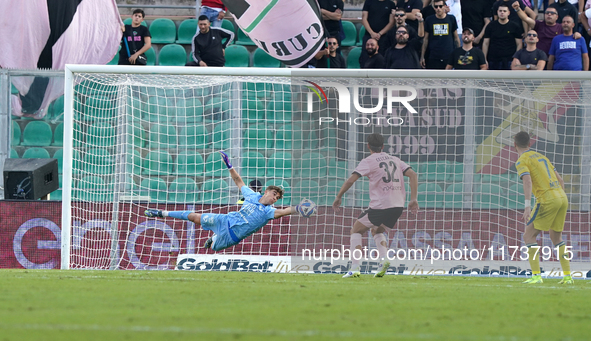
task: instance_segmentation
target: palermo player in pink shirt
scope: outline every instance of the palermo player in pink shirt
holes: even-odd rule
[[[403,175],[410,179],[411,199],[407,207],[413,214],[417,213],[419,207],[417,202],[418,176],[412,168],[398,158],[382,152],[384,140],[380,133],[373,133],[366,138],[371,155],[361,161],[352,174],[344,183],[333,203],[333,209],[339,213],[342,197],[360,177],[367,176],[370,182],[370,201],[369,208],[362,212],[352,227],[350,241],[351,256],[356,248],[362,250],[362,234],[366,233],[370,228],[375,227],[372,231],[378,250],[380,259],[382,260],[374,277],[383,277],[390,264],[386,259],[387,247],[387,239],[384,233],[385,227],[393,228],[403,211],[405,204],[405,189]],[[350,271],[342,277],[360,277],[360,260],[353,257]]]

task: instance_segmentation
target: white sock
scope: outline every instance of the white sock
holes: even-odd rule
[[[384,259],[386,259],[387,253],[387,240],[386,236],[382,233],[381,233],[373,235],[376,244],[377,250],[378,248],[379,262],[383,263]]]
[[[162,216],[164,217],[168,217],[168,211],[162,210]]]
[[[351,270],[354,271],[358,270],[360,266],[360,258],[360,257],[362,257],[358,251],[355,256],[354,250],[358,249],[362,250],[362,235],[358,233],[355,233],[350,235],[350,246],[352,263],[351,266]]]

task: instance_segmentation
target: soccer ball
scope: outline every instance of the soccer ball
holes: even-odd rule
[[[308,199],[304,199],[299,205],[299,209],[298,211],[302,217],[308,218],[315,214],[317,210],[317,205],[312,201]]]

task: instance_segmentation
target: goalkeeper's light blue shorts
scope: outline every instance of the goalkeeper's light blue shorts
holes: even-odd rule
[[[231,229],[229,225],[228,216],[224,214],[215,214],[207,213],[201,215],[201,225],[203,229],[213,231],[215,235],[212,238],[213,242],[211,249],[215,251],[219,251],[238,244],[240,241]]]

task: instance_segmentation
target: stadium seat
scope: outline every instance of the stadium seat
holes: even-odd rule
[[[267,162],[266,158],[259,152],[250,151],[240,157],[242,161],[241,164],[241,173],[244,177],[251,178],[255,178],[259,179],[264,177],[266,172]]]
[[[209,133],[204,125],[190,125],[181,128],[179,139],[179,144],[182,148],[195,149],[203,149],[208,148],[209,144]]]
[[[168,194],[168,198],[170,202],[181,203],[194,204],[200,201],[199,189],[194,180],[190,178],[186,177],[179,177],[172,182],[169,187]]]
[[[366,30],[364,26],[362,24],[359,30],[358,39],[356,45],[357,46],[362,46],[363,42],[363,38],[366,32]]]
[[[81,169],[81,161],[80,153],[77,149],[73,149],[72,152],[72,158],[73,162],[72,173],[75,174],[79,174]],[[63,149],[59,149],[54,153],[53,158],[54,158],[58,160],[58,173],[61,174],[63,173]]]
[[[518,178],[516,173],[507,173],[505,174],[481,174],[481,177],[480,182],[485,183],[497,184],[502,185],[507,185],[507,187],[514,184],[518,181]]]
[[[225,67],[248,67],[250,63],[250,55],[246,47],[239,45],[229,45],[225,50]]]
[[[435,183],[423,183],[418,185],[418,201],[419,207],[424,208],[444,208],[444,196],[443,191],[439,185]]]
[[[85,142],[91,146],[89,147],[111,147],[115,145],[116,141],[115,127],[108,123],[104,122],[100,122],[95,124],[88,127],[88,130],[86,135]]]
[[[295,124],[287,124],[280,127],[279,128],[276,133],[276,149],[284,150],[301,149],[303,144],[303,134],[302,129],[299,125]]]
[[[158,65],[165,66],[185,66],[187,62],[187,53],[184,47],[180,45],[176,44],[170,44],[163,46],[159,53],[158,58]]]
[[[291,205],[291,199],[292,193],[291,188],[288,183],[287,181],[280,179],[273,179],[269,180],[264,184],[263,189],[264,190],[269,186],[277,186],[283,189],[284,191],[283,198],[277,201],[275,204],[276,207],[281,206],[287,206]]]
[[[53,101],[50,106],[50,111],[52,115],[52,117],[57,118],[63,114],[65,110],[64,105],[64,96],[62,95]],[[63,119],[64,118],[60,119],[63,120]]]
[[[322,134],[321,139],[322,145],[323,147],[327,147],[336,148],[337,144],[337,137],[338,133],[336,128],[329,126],[327,126],[322,128],[321,133]]]
[[[304,142],[304,149],[310,150],[314,150],[318,149],[319,144],[319,140],[315,130],[312,130],[306,134],[307,138]]]
[[[284,122],[282,123],[287,123],[292,121],[292,103],[291,94],[280,92],[275,92],[274,99],[267,101],[267,111],[266,118],[268,122],[275,123]]]
[[[449,177],[448,175],[447,181],[454,182],[459,182],[463,181],[464,168],[464,164],[461,162],[451,162],[451,163],[448,168],[450,172]]]
[[[304,178],[325,178],[327,174],[327,164],[326,157],[319,153],[313,152],[303,154],[300,164],[299,171],[299,177]]]
[[[10,152],[10,156],[8,157],[13,158],[19,158],[18,152],[15,149],[11,148]]]
[[[132,151],[128,151],[126,155],[127,158],[126,169],[127,172],[135,175],[140,175],[142,172],[142,160],[141,155],[139,151],[135,149],[132,149]]]
[[[125,25],[132,25],[132,18],[127,18],[123,21]],[[142,21],[141,25],[147,27],[148,27],[147,23],[144,19],[144,21]]]
[[[187,19],[182,21],[178,28],[178,38],[176,41],[177,44],[193,44],[193,38],[196,34],[198,27],[198,19]]]
[[[517,209],[521,210],[524,209],[524,202],[525,198],[522,184],[517,183],[510,186],[507,192],[506,200],[506,204],[507,208],[513,209]]]
[[[176,175],[197,176],[202,176],[204,171],[204,162],[202,156],[198,152],[190,151],[183,151],[178,154],[176,161]]]
[[[237,38],[235,43],[240,45],[253,46],[256,44],[251,40],[251,38],[246,35],[242,30],[243,29],[239,28],[237,30]]]
[[[112,191],[108,189],[107,185],[102,177],[96,176],[87,176],[78,181],[77,186],[73,190],[72,197],[72,201],[104,202],[112,200]]]
[[[129,124],[126,127],[127,130],[125,134],[128,138],[128,143],[132,144],[135,148],[144,148],[147,138],[146,132],[138,119]]]
[[[219,152],[213,152],[206,157],[205,168],[205,176],[212,177],[228,177],[228,172],[227,168],[222,160],[221,156]]]
[[[241,101],[242,105],[242,115],[243,119],[256,123],[261,122],[261,120],[265,119],[265,114],[264,105],[262,101],[255,97],[247,98]]]
[[[274,152],[270,157],[268,161],[267,172],[267,177],[274,178],[291,179],[293,174],[292,169],[292,154],[289,152]]]
[[[234,33],[234,34],[236,38],[236,31],[234,25],[230,20],[224,19],[223,18],[221,27],[224,29],[226,29]],[[234,41],[231,41],[230,44],[234,44]],[[222,43],[225,43],[225,40],[222,40]]]
[[[230,189],[228,185],[224,180],[220,179],[210,179],[203,182],[201,189],[202,198],[201,202],[205,204],[228,204],[229,202]]]
[[[305,198],[309,199],[317,203],[319,202],[319,191],[320,187],[317,181],[311,180],[302,180],[295,185],[292,189],[292,203],[298,203]]]
[[[21,135],[21,130],[20,126],[17,122],[13,120],[12,123],[12,133],[11,146],[16,146],[20,145]]]
[[[177,102],[177,105],[182,104],[182,106],[177,108],[176,121],[178,125],[183,125],[199,123],[203,122],[203,110],[204,108],[202,103],[199,99],[195,98],[187,98],[181,102]]]
[[[506,200],[504,197],[504,188],[497,184],[492,184],[484,183],[479,186],[479,190],[475,194],[475,198],[473,207],[477,209],[497,209],[504,208],[506,204]]]
[[[426,163],[425,174],[419,174],[419,177],[428,181],[445,181],[450,173],[449,169],[450,163],[447,161],[432,161]]]
[[[218,122],[222,121],[229,120],[230,100],[227,96],[208,96],[205,101],[204,112],[204,120],[209,123],[214,122]]]
[[[348,166],[348,162],[346,161],[338,161],[334,158],[330,158],[328,168],[328,176],[331,177],[335,177],[340,179],[345,178],[345,179],[349,177],[351,172],[349,171]]]
[[[166,202],[168,194],[168,188],[165,181],[158,177],[147,178],[142,180],[140,184],[140,194],[149,196],[153,201],[158,202]]]
[[[112,156],[106,148],[94,148],[86,151],[83,161],[84,165],[83,170],[90,174],[95,174],[108,175],[113,174],[114,161]]]
[[[119,52],[117,52],[111,60],[112,61],[110,61],[105,65],[118,65],[119,57]]]
[[[53,138],[52,130],[49,124],[43,121],[30,121],[25,127],[23,133],[23,139],[22,146],[50,146]]]
[[[31,147],[26,149],[22,156],[22,158],[50,158],[50,156],[47,150],[43,148],[39,147]]]
[[[82,115],[82,119],[86,121],[100,120],[111,119],[115,117],[116,111],[114,105],[115,101],[111,98],[107,96],[97,95],[99,94],[94,94],[86,99]]]
[[[273,147],[273,134],[271,130],[264,124],[258,124],[260,125],[251,126],[243,130],[243,144],[244,148],[251,149],[269,149]]]
[[[211,140],[212,148],[215,150],[225,150],[229,148],[231,140],[231,134],[232,124],[229,122],[225,122],[216,125],[213,132]]]
[[[175,43],[177,30],[175,23],[171,19],[163,18],[157,18],[151,23],[149,28],[151,39],[152,44],[168,44]]]
[[[178,144],[177,137],[177,132],[174,126],[168,125],[154,124],[151,128],[149,134],[149,149],[173,149],[177,148]]]
[[[168,152],[164,150],[155,150],[149,152],[144,160],[143,171],[142,173],[145,175],[170,175],[173,171],[173,167],[172,158]]]
[[[147,64],[145,65],[152,66],[156,65],[156,53],[153,47],[150,47],[145,53],[146,58],[147,60]]]
[[[354,69],[360,69],[359,59],[362,49],[361,47],[355,47],[349,51],[347,58],[347,68]]]
[[[357,30],[355,24],[349,21],[343,20],[341,20],[342,26],[344,30],[345,36],[345,38],[341,41],[340,46],[342,47],[346,47],[355,46],[357,41]]]
[[[254,53],[253,58],[253,67],[279,68],[281,66],[281,62],[273,57],[266,53],[263,49],[257,48]]]
[[[456,183],[447,187],[444,194],[444,208],[462,208],[464,200],[463,197],[463,183]]]
[[[63,144],[63,139],[64,123],[62,122],[55,128],[53,136],[53,141],[52,145],[55,146],[62,146]]]

